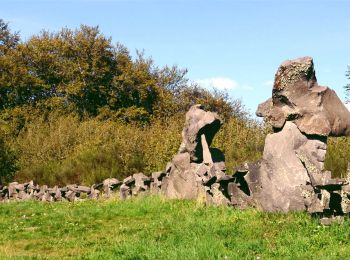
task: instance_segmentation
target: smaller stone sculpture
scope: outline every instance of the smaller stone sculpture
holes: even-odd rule
[[[202,105],[195,105],[190,108],[186,115],[185,127],[182,133],[183,140],[178,153],[167,167],[167,176],[163,179],[161,191],[169,198],[188,199],[195,199],[202,198],[210,203],[219,204],[229,204],[229,200],[224,194],[226,189],[223,183],[232,178],[225,175],[226,168],[224,161],[224,156],[220,150],[210,148],[210,145],[215,135],[222,125],[222,121],[216,113],[205,111]]]

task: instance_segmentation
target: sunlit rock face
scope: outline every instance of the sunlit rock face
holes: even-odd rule
[[[259,105],[256,114],[271,123],[274,128],[281,129],[287,120],[295,123],[302,132],[308,135],[331,136],[346,136],[350,135],[350,113],[338,97],[334,91],[327,87],[318,85],[315,72],[312,58],[308,57],[285,61],[280,66],[276,74],[271,98]]]
[[[327,87],[318,86],[312,58],[304,57],[293,60],[288,60],[282,63],[278,69],[276,74],[271,98],[259,105],[256,114],[262,117],[273,126],[274,132],[266,137],[262,161],[248,166],[244,181],[249,189],[249,203],[267,211],[279,211],[283,212],[307,210],[311,213],[318,213],[326,211],[342,211],[341,194],[343,187],[347,185],[346,181],[332,179],[330,172],[324,171],[324,164],[326,153],[328,136],[342,136],[350,134],[350,113],[337,96],[335,92]],[[244,199],[247,194],[237,193]]]
[[[303,187],[311,183],[310,177],[308,171],[299,157],[302,156],[314,164],[319,171],[323,171],[324,156],[321,158],[325,150],[326,144],[319,140],[311,140],[301,133],[297,126],[292,122],[286,122],[282,130],[276,133],[268,135],[265,141],[264,151],[261,166],[259,173],[261,188],[259,192],[259,199],[260,205],[264,210],[271,211],[281,211],[285,212],[290,211],[302,210],[306,209],[303,193]]]

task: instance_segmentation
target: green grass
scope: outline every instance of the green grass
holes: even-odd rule
[[[243,210],[221,207],[205,207],[202,203],[193,201],[169,201],[162,198],[150,196],[122,202],[116,199],[70,203],[18,202],[0,204],[0,259],[14,258],[35,259],[40,258],[123,259],[255,259],[259,256],[263,259],[346,259],[350,254],[350,222],[347,218],[343,225],[333,224],[327,227],[319,226],[318,221],[305,213],[275,214],[263,213],[253,209]]]

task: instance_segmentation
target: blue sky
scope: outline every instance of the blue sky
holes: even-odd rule
[[[0,0],[0,17],[9,22],[12,29],[19,31],[23,40],[43,29],[57,31],[63,27],[76,28],[81,24],[98,25],[103,34],[111,36],[114,42],[119,42],[125,45],[134,53],[136,49],[143,50],[147,56],[151,56],[157,65],[174,64],[189,70],[188,78],[205,86],[226,87],[233,98],[241,98],[248,109],[254,113],[258,104],[270,96],[274,75],[280,63],[285,60],[305,56],[313,56],[319,84],[328,86],[336,90],[341,99],[345,100],[344,86],[349,82],[344,75],[350,62],[350,1],[313,1],[309,0],[289,1],[245,1],[153,0],[123,0],[96,0],[56,1],[50,0],[32,1]]]

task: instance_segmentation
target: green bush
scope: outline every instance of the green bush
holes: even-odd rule
[[[226,165],[229,173],[233,173],[232,172],[233,167],[241,165],[246,162],[253,162],[257,160],[261,157],[263,151],[265,138],[269,128],[255,121],[249,119],[231,118],[224,125],[215,138],[212,146],[221,149],[225,155]]]
[[[0,135],[0,184],[4,184],[12,180],[17,169],[17,158],[15,152],[9,146],[5,141],[4,137]]]
[[[348,137],[340,137],[336,138],[329,138],[328,140],[328,144],[326,157],[325,162],[325,167],[326,169],[331,171],[333,177],[346,177],[347,167],[348,163],[350,163],[350,138]]]
[[[178,123],[179,117],[174,117],[166,123],[158,121],[149,126],[144,127],[137,125],[123,123],[116,121],[91,119],[81,122],[74,115],[64,117],[52,118],[47,122],[37,120],[27,124],[25,130],[20,133],[13,145],[19,149],[19,169],[15,178],[20,181],[25,181],[32,179],[39,183],[45,183],[50,185],[72,183],[80,183],[91,184],[102,180],[108,177],[114,177],[123,178],[133,173],[142,171],[147,173],[163,169],[166,163],[177,150],[181,140],[181,130],[183,122]]]
[[[81,122],[78,117],[73,115],[63,117],[51,115],[48,121],[36,120],[29,122],[11,144],[19,150],[19,169],[16,175],[16,181],[27,181],[32,179],[39,183],[43,183],[51,185],[74,183],[92,184],[109,177],[123,178],[133,173],[140,172],[147,174],[164,169],[167,162],[176,154],[181,142],[181,133],[185,119],[183,114],[179,114],[165,120],[154,119],[151,124],[146,126],[141,126],[137,124],[126,124],[119,121],[103,120],[92,118]],[[216,137],[212,146],[221,149],[226,155],[227,165],[230,173],[232,168],[246,161],[254,161],[260,157],[263,147],[265,133],[263,127],[256,123],[233,118],[226,122]]]
[[[48,121],[39,120],[32,120],[11,142],[13,148],[6,151],[11,151],[15,148],[18,152],[18,170],[14,179],[20,181],[27,181],[32,179],[39,183],[43,183],[51,185],[74,183],[92,184],[100,181],[108,177],[116,177],[121,179],[133,173],[142,172],[149,174],[154,171],[163,170],[166,164],[178,150],[181,140],[181,133],[184,123],[184,114],[178,114],[166,120],[153,120],[151,124],[144,126],[136,124],[126,124],[120,121],[104,120],[93,118],[81,122],[77,116],[50,116]],[[264,141],[269,128],[251,120],[235,118],[230,118],[223,126],[214,139],[212,146],[221,149],[225,155],[228,172],[232,173],[233,167],[238,166],[246,162],[252,162],[260,159],[264,146]],[[344,177],[350,156],[350,138],[329,138],[325,167],[332,171],[333,177]],[[8,165],[14,165],[15,159],[13,152],[7,152],[5,158]],[[8,170],[7,176],[10,178],[16,168],[12,167],[1,167]]]

